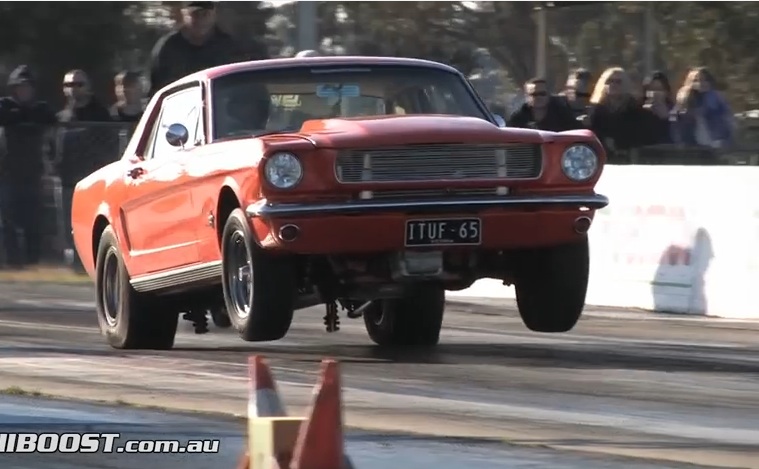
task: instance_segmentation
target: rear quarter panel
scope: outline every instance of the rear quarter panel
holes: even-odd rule
[[[128,251],[120,225],[118,207],[123,197],[124,191],[123,176],[119,170],[123,168],[123,161],[117,161],[93,173],[80,181],[75,187],[72,203],[72,220],[73,238],[75,246],[83,265],[90,277],[94,279],[95,271],[96,252],[99,239],[95,238],[93,231],[100,216],[114,227],[121,244],[120,248],[127,261]]]

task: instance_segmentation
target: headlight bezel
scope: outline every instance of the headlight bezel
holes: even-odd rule
[[[600,160],[598,152],[590,145],[586,143],[573,143],[564,149],[560,160],[560,164],[562,172],[566,178],[573,182],[580,183],[586,182],[597,176],[600,165]],[[592,154],[594,159],[593,164],[593,169],[589,176],[579,179],[571,176],[564,163],[568,160],[568,155],[572,149],[573,150],[578,148],[582,148],[588,151]]]
[[[269,186],[277,190],[287,191],[292,190],[299,186],[303,180],[305,171],[303,164],[298,155],[290,151],[278,151],[273,153],[265,158],[262,170],[263,170],[263,178]],[[299,169],[299,174],[295,182],[288,186],[279,186],[270,178],[270,169],[271,165],[276,163],[278,158],[282,158],[286,157],[290,158],[296,162]]]

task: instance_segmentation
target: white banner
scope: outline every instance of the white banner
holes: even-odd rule
[[[759,318],[759,167],[635,166],[608,166],[599,182],[597,192],[610,198],[610,206],[598,212],[590,231],[591,275],[587,299],[589,305],[646,309],[657,311],[736,318]],[[494,280],[481,280],[466,291],[448,293],[450,297],[514,297],[514,290]]]

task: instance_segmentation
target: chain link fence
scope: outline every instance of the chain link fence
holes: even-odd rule
[[[59,265],[72,262],[74,253],[70,251],[70,204],[74,186],[76,182],[94,171],[120,158],[134,130],[134,124],[103,122],[77,122],[57,125],[37,134],[43,136],[38,142],[27,142],[27,147],[32,150],[40,149],[43,156],[44,173],[41,180],[39,205],[35,207],[17,206],[24,203],[24,198],[15,199],[11,189],[2,191],[3,195],[12,199],[2,205],[7,212],[38,211],[38,215],[33,215],[40,240],[40,245],[29,249],[39,249],[40,261],[45,264]],[[26,244],[29,238],[20,224],[8,213],[0,213],[0,266],[8,266],[9,248],[26,252]],[[0,180],[1,185],[14,185],[14,166],[29,155],[15,154],[4,145],[1,152],[2,176]],[[13,236],[21,242],[10,243],[7,236]]]

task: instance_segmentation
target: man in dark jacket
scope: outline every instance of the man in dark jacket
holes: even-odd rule
[[[230,35],[220,30],[216,24],[215,9],[214,2],[188,2],[182,11],[183,24],[180,29],[161,38],[156,44],[152,52],[150,68],[150,96],[154,95],[161,88],[187,75],[207,68],[249,59],[256,60],[269,58],[263,49],[253,54],[244,54]]]
[[[11,95],[0,99],[0,125],[2,132],[0,139],[0,213],[2,217],[4,247],[8,264],[15,267],[39,263],[41,244],[40,229],[42,213],[42,178],[44,171],[44,161],[43,150],[44,138],[49,127],[55,123],[55,115],[46,103],[35,99],[35,79],[26,65],[20,65],[9,75],[8,86]],[[23,238],[24,249],[20,246]]]
[[[526,102],[511,115],[507,123],[508,127],[532,128],[541,130],[558,132],[582,128],[582,124],[575,118],[570,109],[560,97],[552,96],[548,93],[546,80],[539,78],[535,78],[528,81],[525,85]]]
[[[64,236],[67,241],[67,249],[72,249],[73,241],[71,237],[71,205],[74,188],[78,181],[103,166],[118,159],[118,127],[102,124],[113,121],[109,112],[93,95],[87,74],[81,70],[73,70],[64,75],[63,90],[67,100],[65,107],[58,114],[58,120],[61,124],[56,137],[56,163],[61,181],[64,225]],[[78,261],[74,255],[74,262]]]

